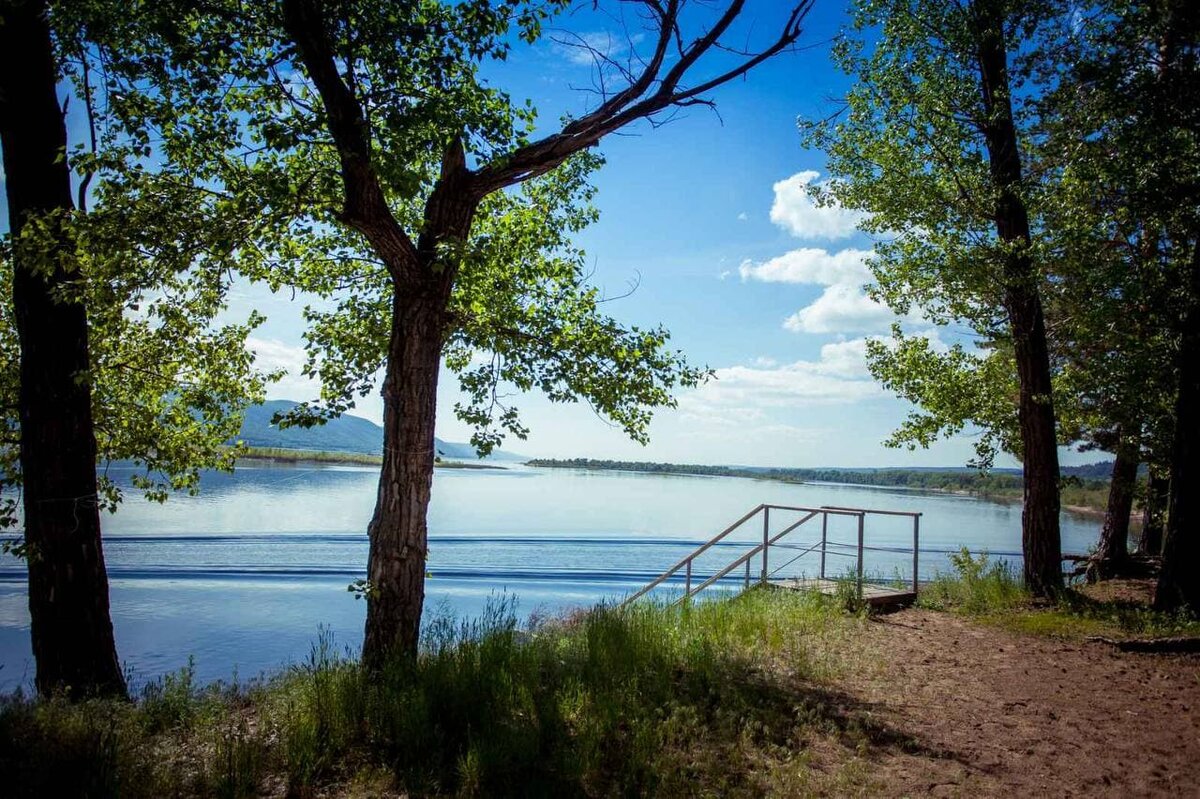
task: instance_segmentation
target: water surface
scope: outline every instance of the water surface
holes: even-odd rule
[[[243,678],[305,659],[321,630],[351,651],[360,642],[365,608],[346,587],[365,575],[366,527],[374,507],[376,468],[301,466],[244,466],[233,475],[207,474],[199,497],[174,497],[163,506],[143,501],[133,492],[115,515],[103,518],[113,617],[120,656],[137,683],[179,668],[192,656],[202,680]],[[504,470],[438,470],[434,479],[426,611],[476,615],[495,592],[516,596],[521,613],[551,612],[623,596],[641,586],[759,503],[795,506],[835,505],[920,512],[920,577],[948,568],[947,554],[960,548],[985,549],[1020,566],[1020,507],[962,496],[836,485],[798,485],[738,478],[512,468]],[[31,683],[32,673],[23,563],[0,558],[0,691]],[[905,518],[872,517],[866,527],[867,574],[910,579],[912,524]],[[814,575],[820,566],[814,554],[786,562],[820,537],[819,519],[785,538],[797,548],[772,550],[769,567],[790,575]],[[756,520],[696,563],[696,575],[713,573],[762,539],[761,521]],[[1082,552],[1097,539],[1098,522],[1064,514],[1063,551]],[[854,545],[857,533],[854,519],[833,519],[827,533],[831,542]],[[854,561],[831,553],[827,572],[845,574]],[[799,516],[776,513],[771,531],[780,530]],[[125,478],[120,469],[110,469],[110,477]]]

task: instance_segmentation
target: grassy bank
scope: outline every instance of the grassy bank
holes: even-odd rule
[[[862,622],[826,598],[779,591],[753,591],[739,598],[702,603],[688,610],[643,606],[624,611],[598,608],[571,620],[553,620],[519,630],[508,602],[496,602],[481,620],[467,624],[444,618],[427,625],[422,655],[370,675],[323,644],[315,647],[310,662],[258,686],[196,688],[187,671],[149,686],[136,703],[7,700],[0,709],[0,767],[7,796],[136,796],[367,795],[398,791],[415,795],[630,796],[803,794],[809,792],[858,792],[870,779],[859,754],[880,734],[866,717],[849,713],[831,685],[853,663],[854,639]],[[814,769],[809,744],[815,741],[839,751],[833,766]]]
[[[1089,586],[1067,589],[1055,602],[1035,601],[1024,588],[1017,574],[1007,562],[991,560],[986,554],[974,556],[965,550],[951,558],[955,570],[938,577],[922,588],[919,602],[923,607],[968,615],[980,621],[1020,632],[1075,639],[1097,636],[1117,639],[1183,636],[1200,636],[1200,620],[1189,614],[1167,614],[1151,610],[1144,598],[1105,597],[1102,584],[1099,591]]]
[[[307,463],[361,465],[372,465],[377,466],[381,464],[381,456],[376,454],[332,451],[321,451],[266,447],[248,447],[239,459],[243,460],[294,463]],[[502,469],[505,467],[488,464],[453,461],[447,461],[437,458],[434,465],[438,468],[474,469]]]

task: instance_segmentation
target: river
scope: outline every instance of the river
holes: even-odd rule
[[[198,680],[243,679],[306,659],[319,634],[351,653],[360,641],[365,608],[346,587],[366,574],[366,527],[374,507],[377,468],[244,465],[234,475],[206,474],[199,497],[174,497],[162,505],[144,501],[132,490],[118,512],[103,519],[113,618],[119,653],[135,686],[194,660]],[[515,597],[521,614],[555,612],[629,594],[759,503],[795,506],[831,505],[920,512],[920,574],[923,579],[948,567],[948,554],[963,546],[1020,564],[1020,507],[963,496],[837,485],[798,485],[752,479],[544,469],[517,466],[501,470],[437,469],[431,509],[426,613],[477,614],[495,593]],[[0,561],[0,691],[31,685],[33,672],[23,563],[5,555]],[[871,517],[866,528],[868,575],[907,579],[911,573],[911,522],[899,517]],[[762,538],[761,522],[749,525],[697,562],[697,575],[716,571]],[[1098,539],[1097,521],[1063,514],[1063,551],[1084,552]],[[856,520],[847,517],[830,521],[829,540],[854,544]],[[785,539],[799,546],[820,538],[820,525],[810,523]],[[814,574],[818,568],[812,555],[785,566],[784,574]],[[829,573],[847,573],[854,559],[830,556]],[[775,569],[800,550],[782,549],[771,555]],[[108,476],[126,482],[129,475],[114,466]],[[780,511],[772,530],[791,522]]]

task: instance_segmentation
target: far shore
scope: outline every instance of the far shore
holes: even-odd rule
[[[238,461],[264,462],[296,464],[332,464],[378,466],[382,463],[382,455],[370,453],[308,450],[280,448],[249,447],[239,456]],[[435,459],[435,468],[450,469],[493,470],[503,470],[507,467],[492,464],[445,460],[439,457]]]

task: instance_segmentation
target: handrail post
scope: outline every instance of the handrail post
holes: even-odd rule
[[[765,585],[768,579],[768,550],[770,541],[769,538],[769,514],[770,506],[764,507],[763,531],[763,551],[762,564],[761,583]]]
[[[863,595],[863,568],[864,546],[864,528],[865,514],[860,514],[858,518],[858,541],[857,586],[859,600],[861,600]]]
[[[685,594],[685,598],[690,600],[691,594],[692,570],[692,559],[688,558],[686,565]]]
[[[918,515],[913,517],[913,574],[912,583],[914,597],[918,592],[919,534],[919,524],[920,516]]]
[[[746,556],[745,567],[744,590],[748,590],[750,585],[751,558]]]
[[[827,538],[828,512],[822,512],[822,528],[820,568],[820,579],[824,580],[826,571],[826,558]]]

